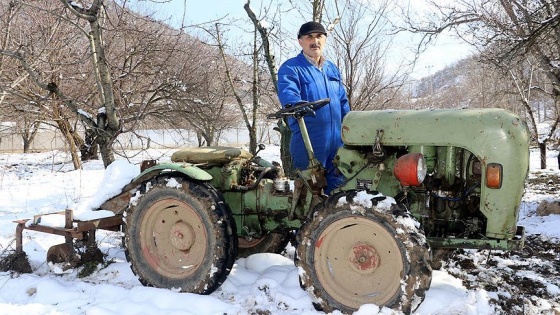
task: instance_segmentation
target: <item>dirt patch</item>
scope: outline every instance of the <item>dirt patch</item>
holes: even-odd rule
[[[532,192],[539,194],[548,195],[552,195],[560,193],[560,177],[555,173],[535,171],[527,180],[527,187],[529,187]]]
[[[551,312],[545,314],[560,314],[560,240],[541,237],[537,235],[528,235],[526,242],[527,249],[523,253],[517,252],[491,251],[487,250],[473,251],[456,250],[445,262],[445,268],[451,274],[462,280],[465,287],[469,289],[485,289],[492,298],[491,303],[495,308],[497,314],[512,315],[535,314],[535,310],[547,309]]]

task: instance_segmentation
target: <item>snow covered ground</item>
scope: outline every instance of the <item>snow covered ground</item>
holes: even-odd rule
[[[108,263],[89,276],[80,277],[78,269],[60,273],[46,263],[46,252],[50,246],[63,242],[63,237],[30,231],[24,231],[24,250],[29,256],[33,272],[27,275],[0,271],[0,314],[87,314],[91,315],[130,314],[324,314],[314,309],[308,296],[299,286],[297,271],[291,259],[282,255],[260,254],[237,260],[231,273],[223,285],[211,295],[204,296],[142,286],[129,268],[121,243],[121,233],[98,231],[97,238],[100,248],[107,256]],[[538,187],[527,187],[519,224],[525,226],[532,239],[541,241],[548,246],[538,250],[550,257],[548,261],[537,260],[532,263],[515,254],[503,253],[496,255],[481,251],[462,251],[455,254],[456,259],[447,261],[442,269],[434,272],[431,287],[416,314],[559,314],[560,280],[557,273],[545,276],[532,270],[537,264],[558,269],[558,244],[560,240],[560,215],[536,216],[536,206],[540,200],[553,198],[560,199],[559,185],[552,189],[551,180]],[[127,169],[113,168],[113,172],[106,171],[99,160],[86,163],[83,170],[74,171],[68,156],[60,151],[33,154],[0,154],[0,255],[15,248],[14,237],[15,225],[12,220],[30,218],[37,214],[53,212],[69,208],[81,211],[104,200],[104,196],[98,193],[122,184],[115,181],[117,169],[132,174],[138,170],[121,160],[121,166],[129,165]],[[513,289],[504,287],[501,270],[506,270],[510,276],[529,279],[543,286],[544,294],[534,294],[527,297],[519,313],[515,307],[507,309],[500,301],[509,297]],[[559,174],[555,151],[550,151],[548,157],[549,170],[538,170],[539,163],[537,153],[531,153],[531,176],[557,179]],[[128,162],[139,163],[142,159],[155,158],[162,162],[168,160],[172,151],[152,150],[134,155]],[[380,308],[374,305],[365,305],[354,314],[396,314],[392,310]],[[260,155],[270,160],[278,160],[279,148],[271,145]],[[293,248],[288,248],[288,256],[293,253]]]

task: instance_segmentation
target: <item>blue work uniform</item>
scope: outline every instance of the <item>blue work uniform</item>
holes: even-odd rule
[[[280,68],[278,74],[278,93],[280,102],[283,107],[305,101],[310,102],[326,98],[330,98],[329,104],[317,110],[315,117],[308,116],[304,118],[313,149],[316,157],[325,168],[327,172],[326,177],[328,185],[325,190],[327,194],[343,182],[344,177],[336,172],[332,162],[336,155],[337,150],[343,145],[341,137],[341,124],[344,117],[350,110],[350,108],[339,70],[332,62],[325,60],[321,70],[307,60],[302,51],[299,55],[286,61]],[[291,117],[287,120],[292,133],[290,147],[290,151],[294,168],[303,170],[308,167],[309,160],[297,121]]]

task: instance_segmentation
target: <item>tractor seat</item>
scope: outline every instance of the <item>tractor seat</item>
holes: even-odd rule
[[[171,159],[172,162],[180,162],[198,164],[203,164],[203,163],[215,165],[223,164],[235,159],[248,159],[252,158],[252,154],[240,148],[219,146],[211,146],[207,147],[192,147],[179,150],[172,154]]]

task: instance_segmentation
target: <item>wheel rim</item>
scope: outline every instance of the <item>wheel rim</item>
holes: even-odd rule
[[[348,217],[336,221],[326,227],[317,238],[314,250],[314,267],[319,281],[327,293],[335,300],[342,304],[355,309],[364,304],[371,303],[383,305],[392,300],[400,292],[401,280],[404,274],[404,261],[401,249],[391,233],[381,223],[362,217]]]
[[[142,253],[146,261],[158,274],[171,278],[179,279],[187,277],[196,271],[203,261],[207,250],[208,238],[204,223],[196,210],[186,203],[175,199],[159,200],[151,206],[141,220],[140,227],[140,241]]]

